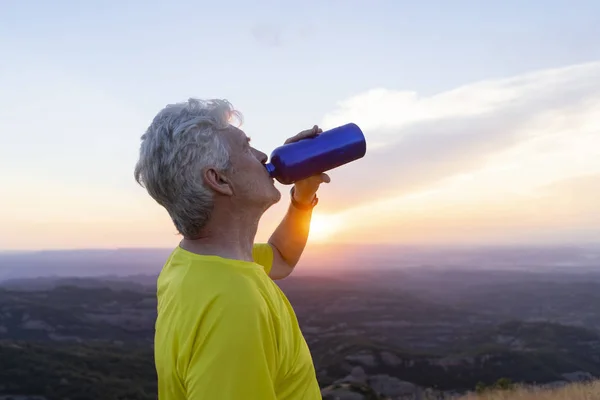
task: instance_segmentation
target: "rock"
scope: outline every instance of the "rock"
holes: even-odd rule
[[[562,381],[555,381],[539,385],[539,387],[545,388],[548,389],[555,389],[563,387],[569,384],[569,382],[560,380]]]
[[[381,357],[384,363],[389,366],[395,367],[402,364],[402,359],[394,354],[386,351],[382,351],[384,352],[381,352]]]
[[[454,357],[450,356],[446,357],[436,360],[431,364],[437,365],[445,369],[453,367],[462,366],[460,365],[467,364],[474,365],[476,361],[474,357]]]
[[[41,320],[39,320],[27,319],[22,325],[23,330],[24,329],[33,330],[39,330],[52,331],[54,330],[50,325],[45,322]]]
[[[368,384],[377,392],[385,396],[393,397],[394,398],[399,396],[416,395],[419,390],[417,386],[409,382],[398,379],[398,378],[383,374],[381,375],[374,375],[369,377]]]
[[[342,383],[332,385],[323,389],[321,392],[323,400],[387,400],[387,398],[379,396],[370,386],[353,383]]]
[[[70,336],[62,335],[54,333],[48,333],[48,338],[55,341],[71,341],[79,343],[82,343],[83,341],[82,339],[76,336]]]
[[[356,362],[366,366],[375,367],[376,365],[376,361],[374,356],[371,352],[365,351],[361,351],[361,352],[353,354],[346,356],[346,360],[350,362]]]
[[[354,367],[349,375],[343,378],[336,381],[335,383],[351,383],[366,384],[367,382],[367,375],[362,367],[358,366]]]
[[[363,400],[367,399],[361,394],[356,392],[350,392],[340,389],[322,393],[323,400]]]
[[[594,378],[590,373],[583,371],[576,371],[578,372],[566,373],[561,375],[568,381],[571,382],[581,382],[593,380]]]

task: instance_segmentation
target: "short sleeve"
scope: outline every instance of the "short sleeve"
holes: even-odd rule
[[[184,379],[188,400],[204,400],[208,399],[223,400],[276,400],[276,394],[274,385],[277,363],[275,330],[267,306],[262,298],[254,296],[251,290],[241,289],[235,293],[217,297],[211,304],[204,316],[200,319],[189,364]]]
[[[274,257],[273,253],[273,249],[269,243],[256,243],[253,247],[253,256],[254,262],[262,266],[267,274],[267,275],[271,272]]]

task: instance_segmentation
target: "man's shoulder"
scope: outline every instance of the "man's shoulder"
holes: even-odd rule
[[[233,302],[242,298],[246,301],[257,301],[271,290],[266,290],[272,285],[272,281],[260,266],[211,256],[190,258],[187,253],[176,250],[166,262],[158,279],[158,294],[169,292],[197,300],[201,298],[212,301],[218,298],[220,302]]]
[[[160,276],[184,276],[194,278],[203,278],[194,280],[199,283],[206,282],[212,279],[231,279],[232,277],[258,278],[262,277],[256,273],[265,271],[258,263],[246,262],[238,260],[224,258],[212,255],[200,255],[189,252],[178,247],[171,254],[163,266],[161,271]]]

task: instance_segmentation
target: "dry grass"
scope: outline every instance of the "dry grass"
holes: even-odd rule
[[[462,400],[600,400],[600,381],[597,382],[567,385],[561,388],[552,389],[536,388],[518,388],[511,391],[495,391],[478,395],[474,394],[459,398]]]

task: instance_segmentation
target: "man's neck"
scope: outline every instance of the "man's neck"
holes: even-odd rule
[[[194,253],[206,255],[214,255],[226,258],[247,261],[253,261],[252,250],[259,220],[260,217],[252,216],[247,214],[241,215],[221,215],[215,210],[209,222],[198,238],[192,239],[183,239],[179,245],[184,249]]]

